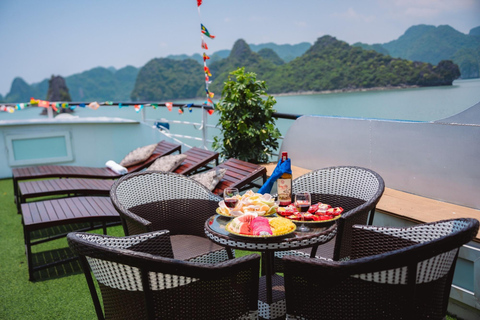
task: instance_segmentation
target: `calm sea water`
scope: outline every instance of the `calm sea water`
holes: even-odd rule
[[[432,121],[442,119],[458,113],[472,106],[480,101],[480,79],[472,80],[456,80],[452,86],[360,92],[282,96],[276,97],[277,103],[274,108],[279,112],[298,114],[309,114],[329,116],[424,121]],[[126,108],[110,107],[101,107],[97,110],[77,108],[75,114],[80,117],[96,117],[100,116],[119,117],[137,120],[142,120],[141,113],[136,113],[133,107]],[[155,110],[148,108],[146,115],[147,119],[158,119],[165,118],[171,120],[201,122],[201,113],[199,109],[194,109],[191,113],[186,110],[184,114],[178,114],[176,109],[169,113],[165,107]],[[11,114],[0,112],[0,120],[39,118],[46,117],[39,115],[39,108],[28,108]],[[187,135],[201,136],[200,132],[191,125],[185,126],[177,124],[171,124],[171,132]],[[278,120],[277,125],[284,135],[293,121],[289,120]],[[218,118],[215,114],[208,117],[208,123],[214,125],[218,122]],[[209,139],[219,132],[216,129],[211,128],[208,133]],[[196,103],[200,104],[203,100],[188,100],[179,103]],[[189,145],[199,145],[199,143],[190,142]]]

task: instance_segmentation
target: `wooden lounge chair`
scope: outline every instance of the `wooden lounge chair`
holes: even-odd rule
[[[240,191],[243,190],[250,189],[254,187],[260,187],[266,182],[267,176],[267,172],[266,168],[260,165],[247,162],[232,158],[231,158],[216,167],[217,168],[223,168],[227,169],[225,175],[217,185],[213,191],[213,193],[221,196],[223,195],[223,190],[228,187],[237,187]],[[254,183],[258,178],[262,178],[263,182],[260,184]]]
[[[113,171],[106,167],[100,168],[91,167],[69,166],[46,165],[44,166],[35,166],[12,169],[14,189],[14,194],[17,205],[20,202],[18,188],[19,181],[43,178],[83,178],[106,179],[115,179],[121,176]],[[127,168],[129,173],[139,171],[154,162],[158,157],[170,154],[177,151],[181,152],[181,146],[164,140],[159,142],[152,155],[145,161],[141,163],[133,165]]]
[[[108,196],[111,188],[115,180],[95,179],[80,179],[72,178],[70,179],[51,179],[31,181],[18,182],[18,187],[17,204],[19,209],[21,203],[25,203],[28,199],[46,196],[67,195],[72,195],[77,196],[81,195],[88,196]],[[176,168],[173,172],[180,174],[187,175],[197,172],[209,169],[209,164],[214,160],[218,166],[218,161],[219,153],[195,147],[193,147],[184,153],[187,157],[180,166]]]
[[[34,280],[34,272],[43,269],[73,260],[75,257],[58,260],[47,264],[33,264],[33,257],[31,247],[35,245],[60,238],[65,237],[68,233],[60,233],[54,232],[50,235],[37,240],[33,240],[33,234],[42,230],[53,227],[88,223],[89,226],[72,230],[83,231],[96,229],[102,227],[105,235],[107,225],[120,224],[120,217],[108,197],[74,197],[69,198],[56,199],[21,204],[22,221],[24,233],[25,245],[25,250],[27,259],[29,275],[29,280]]]
[[[108,197],[102,197],[80,196],[82,197],[63,198],[34,202],[22,203],[20,209],[23,218],[25,243],[30,279],[33,279],[33,275],[34,271],[43,269],[52,265],[66,262],[66,260],[59,261],[49,265],[41,266],[33,266],[31,259],[31,246],[43,242],[59,238],[66,235],[62,234],[38,242],[32,243],[30,239],[31,233],[45,228],[56,226],[61,226],[81,222],[111,222],[120,223],[120,218],[116,210]],[[240,188],[244,188],[255,185],[254,181],[260,177],[266,180],[266,170],[264,167],[235,159],[230,159],[224,163],[216,167],[228,168],[226,174],[215,190],[217,194],[222,194],[223,190],[226,186],[235,186]],[[36,219],[32,218],[32,212],[39,216]],[[75,179],[61,179],[57,181],[69,181]],[[82,203],[86,203],[86,205],[79,205]],[[113,184],[115,181],[108,181]]]

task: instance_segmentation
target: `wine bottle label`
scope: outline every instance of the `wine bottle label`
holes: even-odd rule
[[[292,180],[290,179],[278,179],[277,181],[277,185],[278,197],[280,204],[280,206],[286,206],[290,204],[291,202],[291,188]]]

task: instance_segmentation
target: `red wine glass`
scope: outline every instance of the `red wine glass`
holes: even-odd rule
[[[234,209],[237,205],[239,201],[240,197],[239,194],[239,190],[236,188],[226,188],[224,191],[224,200],[225,204],[230,210]]]
[[[311,229],[307,226],[305,225],[304,220],[304,214],[309,210],[311,203],[311,196],[309,192],[300,192],[295,194],[295,206],[297,210],[301,215],[301,219],[302,223],[298,228],[297,226],[297,231],[304,232],[310,231]]]

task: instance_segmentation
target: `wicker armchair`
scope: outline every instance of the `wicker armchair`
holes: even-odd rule
[[[286,299],[288,319],[441,319],[445,317],[454,270],[459,248],[473,238],[478,232],[479,222],[474,219],[457,219],[434,222],[405,228],[366,226],[354,226],[352,230],[353,239],[350,261],[336,261],[290,256],[284,258]]]
[[[257,319],[257,308],[259,273],[259,255],[251,255],[214,264],[208,264],[180,261],[173,258],[168,230],[163,230],[138,235],[119,238],[109,236],[77,232],[69,233],[67,237],[70,248],[79,255],[96,311],[98,319],[240,319]],[[100,290],[103,303],[103,312],[93,278],[95,278]]]
[[[179,174],[163,172],[141,172],[125,176],[116,181],[110,192],[110,197],[115,208],[119,212],[126,236],[165,229],[170,231],[174,259],[202,262],[219,262],[233,257],[231,250],[220,246],[212,242],[205,236],[204,227],[205,221],[214,214],[221,198],[215,195],[198,182]]]
[[[375,210],[377,204],[384,191],[385,186],[382,177],[372,170],[360,167],[350,166],[339,166],[320,169],[312,171],[297,178],[292,182],[292,193],[307,191],[311,193],[312,199],[312,204],[320,202],[326,203],[336,207],[342,207],[344,211],[340,219],[336,220],[337,226],[337,234],[335,240],[318,247],[318,252],[313,252],[318,257],[322,257],[337,260],[349,256],[351,245],[351,229],[354,224],[371,224]],[[312,249],[303,249],[305,250],[279,252],[275,253],[276,259],[275,264],[278,271],[282,270],[281,258],[287,255],[310,256]]]

